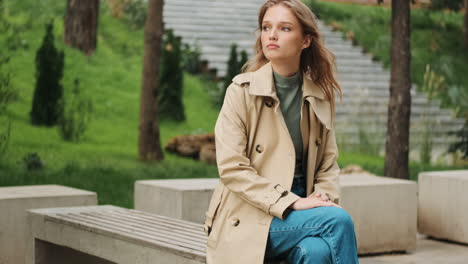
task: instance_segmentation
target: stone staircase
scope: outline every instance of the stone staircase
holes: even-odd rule
[[[390,74],[389,70],[384,69],[382,63],[373,61],[370,55],[363,53],[361,48],[352,45],[351,41],[345,40],[340,32],[334,32],[327,26],[319,21],[319,28],[324,37],[326,46],[337,56],[337,77],[343,90],[343,100],[341,104],[337,98],[337,115],[336,119],[337,137],[340,146],[351,146],[362,143],[363,137],[374,146],[379,146],[381,154],[384,148],[389,95],[389,86]],[[225,0],[200,0],[196,1],[184,0],[166,0],[163,8],[165,27],[174,29],[175,34],[181,36],[184,43],[198,45],[202,53],[202,59],[208,61],[209,68],[216,69],[218,76],[224,76],[231,44],[235,42],[239,46],[238,50],[246,50],[249,56],[253,56],[253,48],[256,37],[255,32],[257,24],[257,13],[264,0],[238,0],[233,2]],[[426,95],[415,91],[417,86],[413,85],[411,91],[412,96],[410,150],[413,158],[418,158],[417,154],[424,140],[423,134],[428,131],[432,133],[433,155],[434,160],[447,149],[449,143],[455,141],[454,137],[446,135],[448,131],[458,130],[463,126],[464,120],[455,118],[451,110],[441,109],[439,100],[428,100]]]

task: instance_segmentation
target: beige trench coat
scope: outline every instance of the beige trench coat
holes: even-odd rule
[[[234,77],[227,90],[224,102],[215,126],[216,157],[221,182],[216,186],[209,205],[204,224],[204,230],[208,236],[207,249],[207,264],[226,264],[237,263],[255,264],[264,263],[264,255],[268,237],[270,224],[274,215],[283,220],[286,208],[300,197],[290,191],[292,186],[295,164],[295,150],[281,111],[278,98],[275,91],[271,63],[269,62],[255,72],[242,73]],[[338,153],[330,105],[323,92],[307,75],[303,74],[303,93],[301,117],[301,131],[304,144],[304,169],[307,179],[306,194],[322,192],[328,195],[338,205],[340,197],[338,183],[339,168],[337,162]]]

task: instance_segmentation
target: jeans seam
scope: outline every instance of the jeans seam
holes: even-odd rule
[[[337,254],[336,256],[336,252],[338,251],[336,247],[336,242],[335,242],[332,230],[328,229],[327,235],[329,235],[330,239],[332,243],[331,242],[332,246],[331,244],[333,250],[332,251],[332,256],[336,259],[336,263],[334,264],[340,264],[341,262],[338,256]]]
[[[305,260],[306,256],[306,252],[300,245],[296,245],[296,247],[299,247],[301,251],[301,255]]]
[[[284,229],[280,229],[276,230],[274,229],[270,230],[270,233],[276,232],[280,232],[295,231],[303,229],[318,229],[323,227],[321,226],[316,226],[310,227],[306,226],[308,227],[301,227],[295,228],[293,227]]]

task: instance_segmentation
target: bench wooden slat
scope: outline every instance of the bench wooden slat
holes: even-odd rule
[[[114,215],[107,215],[99,213],[95,213],[95,215],[86,215],[89,217],[88,220],[96,220],[101,223],[108,223],[112,225],[118,223],[118,227],[127,228],[131,227],[132,230],[137,230],[144,233],[150,235],[154,234],[159,236],[160,235],[173,239],[174,242],[182,241],[197,246],[201,244],[206,243],[206,237],[197,236],[193,236],[188,232],[191,230],[187,230],[183,233],[179,232],[171,228],[161,228],[158,222],[153,223],[153,227],[149,228],[144,228],[141,223],[133,222],[129,223],[124,221],[129,219],[128,218],[124,218]],[[174,240],[176,238],[178,238],[178,241]]]
[[[156,242],[157,241],[166,245],[172,244],[173,245],[192,250],[204,251],[205,248],[202,242],[198,243],[199,247],[194,243],[189,244],[178,241],[176,241],[169,236],[166,235],[162,236],[151,236],[144,232],[139,231],[134,228],[129,228],[127,226],[113,222],[107,221],[102,221],[96,222],[95,219],[83,218],[78,215],[74,214],[61,215],[63,220],[67,220],[75,222],[83,222],[87,225],[93,225],[98,226],[101,228],[105,228],[109,231],[119,232],[125,234],[136,235],[143,240]],[[109,228],[109,224],[113,224],[113,226]]]
[[[122,215],[125,217],[134,218],[139,219],[139,221],[153,225],[157,221],[158,225],[169,226],[182,230],[190,230],[191,234],[197,234],[205,238],[206,240],[206,235],[203,229],[202,225],[192,226],[178,225],[177,222],[172,222],[165,219],[141,217],[138,215],[126,215],[119,212],[114,212],[115,214]]]
[[[108,213],[113,216],[120,215],[116,225],[122,225],[120,221],[124,220],[123,215],[127,214],[137,219],[139,215],[143,215],[146,221],[151,218],[152,214],[135,214],[134,210],[115,207],[101,206],[103,208],[93,208],[88,211],[85,209],[70,209],[69,213],[64,210],[53,213],[43,214],[44,220],[59,223],[74,227],[78,229],[95,233],[137,244],[145,246],[164,250],[173,254],[201,261],[204,261],[206,257],[206,236],[204,241],[197,234],[195,240],[187,234],[187,238],[193,241],[174,241],[174,235],[169,238],[157,237],[161,234],[148,234],[144,228],[138,228],[144,231],[138,230],[134,227],[128,229],[128,224],[124,227],[120,226],[111,228],[109,227],[110,221],[110,217],[103,222],[102,219],[96,223],[96,217],[90,219],[88,214],[91,212]],[[182,222],[183,225],[188,226],[195,231],[203,226],[195,223],[188,224]],[[167,220],[166,216],[160,219]],[[157,216],[153,218],[161,218]],[[197,239],[200,242],[196,243]]]

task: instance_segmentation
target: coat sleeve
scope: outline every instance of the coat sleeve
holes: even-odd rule
[[[219,114],[215,127],[216,160],[221,182],[231,191],[247,202],[269,214],[277,217],[281,219],[285,218],[288,211],[286,209],[300,197],[295,194],[284,189],[281,185],[271,182],[269,179],[258,174],[257,170],[252,166],[250,160],[247,156],[247,106],[244,89],[233,82],[227,89],[223,105]]]
[[[339,204],[340,200],[339,175],[340,169],[338,165],[337,160],[339,155],[337,146],[336,142],[335,131],[334,127],[328,130],[324,147],[323,158],[322,158],[315,176],[314,190],[313,194],[320,193],[325,193],[334,203]]]

